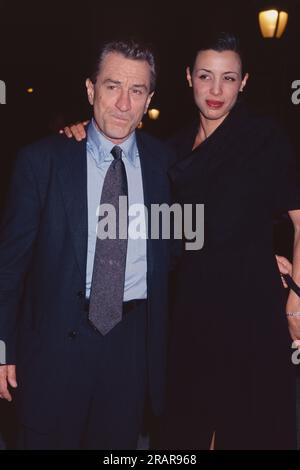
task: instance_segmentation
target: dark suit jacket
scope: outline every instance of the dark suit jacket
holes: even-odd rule
[[[72,332],[76,331],[83,314],[85,286],[88,226],[86,141],[77,142],[61,136],[53,136],[29,146],[21,151],[17,160],[0,235],[0,337],[7,345],[7,364],[17,364],[18,392],[22,419],[25,424],[46,429],[52,426],[54,407],[59,408],[61,391],[67,379],[68,365],[72,363]],[[154,412],[159,414],[162,408],[165,373],[165,361],[169,252],[170,243],[166,240],[147,240],[148,325],[147,340],[150,396]],[[137,139],[141,162],[145,205],[165,203],[170,203],[169,183],[167,172],[168,161],[172,156],[169,149],[157,140],[139,131]]]

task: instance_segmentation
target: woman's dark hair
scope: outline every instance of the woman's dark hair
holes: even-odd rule
[[[103,61],[106,56],[110,53],[116,53],[120,54],[129,59],[141,61],[145,61],[149,64],[151,76],[150,77],[150,92],[154,91],[156,82],[157,74],[157,70],[155,60],[154,53],[150,46],[144,44],[140,42],[136,41],[132,39],[128,40],[116,40],[103,43],[100,48],[97,52],[93,61],[93,68],[91,72],[90,77],[91,81],[95,84]]]
[[[244,73],[244,59],[240,44],[239,38],[235,34],[228,32],[219,32],[213,34],[209,37],[205,38],[201,43],[201,45],[194,53],[191,62],[191,70],[193,70],[197,56],[201,51],[213,50],[218,52],[231,51],[236,52],[239,56],[241,61],[242,71],[242,77]]]

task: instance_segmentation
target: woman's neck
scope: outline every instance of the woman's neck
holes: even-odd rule
[[[202,130],[204,136],[207,138],[220,126],[227,116],[228,115],[225,115],[218,119],[208,119],[205,117],[200,113],[200,126],[199,130]]]
[[[211,135],[217,128],[223,122],[227,115],[219,119],[215,120],[205,118],[200,112],[200,118],[199,129],[194,142],[193,149],[197,147],[199,145]]]

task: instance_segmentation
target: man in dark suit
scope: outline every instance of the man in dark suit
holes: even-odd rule
[[[0,367],[0,397],[11,401],[14,394],[18,405],[20,426],[18,447],[28,449],[72,448],[117,449],[135,449],[147,394],[156,415],[162,411],[165,373],[165,350],[169,257],[169,244],[167,240],[146,238],[146,210],[140,212],[143,228],[141,237],[130,236],[130,226],[134,213],[129,210],[137,205],[150,209],[151,204],[170,203],[167,173],[170,151],[160,142],[136,129],[151,100],[155,84],[155,65],[152,51],[134,42],[119,42],[106,43],[100,51],[94,73],[86,83],[89,102],[93,106],[94,116],[89,126],[87,138],[78,143],[63,136],[55,136],[29,146],[21,151],[17,160],[1,230],[0,247],[0,339],[6,347],[6,360]],[[105,238],[103,231],[105,219],[101,207],[111,207],[117,218],[116,229],[123,227],[123,235]],[[125,215],[118,203],[122,197],[128,201],[129,211]]]

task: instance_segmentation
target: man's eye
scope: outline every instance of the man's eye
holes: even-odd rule
[[[134,89],[132,90],[133,94],[140,95],[144,94],[143,93],[142,90],[138,89]]]
[[[106,87],[110,90],[113,90],[117,88],[117,86],[115,85],[109,85]]]

